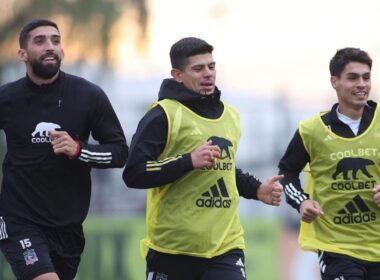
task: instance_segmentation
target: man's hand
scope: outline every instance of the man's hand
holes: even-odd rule
[[[66,155],[70,158],[71,158],[77,154],[77,150],[79,144],[73,140],[69,134],[65,131],[50,131],[49,134],[54,153],[57,155]]]
[[[380,207],[380,185],[375,185],[373,189],[374,196],[374,200],[377,206]]]
[[[257,196],[259,200],[266,204],[275,206],[279,206],[281,202],[281,196],[283,191],[283,187],[278,181],[284,177],[283,175],[277,175],[267,179],[264,183],[261,184],[257,192]]]
[[[300,211],[300,216],[302,221],[307,223],[311,223],[312,222],[318,217],[324,214],[322,209],[318,202],[310,199],[309,199],[302,202],[299,209]]]
[[[206,142],[208,143],[203,144],[197,148],[192,152],[191,151],[191,156],[193,167],[194,169],[198,169],[206,167],[211,167],[215,165],[216,165],[217,161],[220,157],[220,149],[218,145],[212,145],[211,141]]]

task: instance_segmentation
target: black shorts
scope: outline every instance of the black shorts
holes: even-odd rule
[[[380,262],[372,262],[361,260],[345,255],[323,251],[318,252],[320,269],[322,280],[380,280]]]
[[[83,230],[81,225],[63,227],[42,227],[23,220],[7,218],[3,220],[0,216],[0,221],[2,232],[0,243],[0,248],[6,259],[10,264],[13,271],[17,279],[28,280],[45,273],[54,272],[58,274],[60,280],[71,280],[75,277],[80,261],[80,256],[84,248],[84,241]]]
[[[211,259],[180,255],[167,254],[155,251],[150,249],[147,256],[147,264],[146,279],[149,280],[246,280],[245,268],[244,263],[245,260],[243,251],[238,249],[230,251],[222,255],[211,258]]]

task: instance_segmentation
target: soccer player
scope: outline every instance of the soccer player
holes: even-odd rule
[[[279,164],[280,174],[285,174],[282,180],[287,202],[299,211],[301,222],[299,241],[304,250],[317,252],[319,257],[320,272],[323,280],[372,280],[379,279],[380,271],[380,189],[378,185],[380,181],[380,140],[380,116],[377,102],[368,100],[371,88],[371,74],[372,60],[366,51],[356,48],[344,48],[337,51],[330,62],[331,85],[336,92],[338,101],[329,111],[321,112],[312,117],[302,121]],[[299,175],[304,168],[308,178],[305,190],[301,187]]]
[[[283,176],[274,176],[262,183],[255,177],[236,168],[235,157],[240,135],[240,121],[238,111],[233,107],[221,101],[221,91],[215,86],[216,64],[212,56],[213,46],[198,38],[188,37],[180,40],[171,47],[170,56],[172,67],[171,74],[173,78],[164,80],[161,86],[158,99],[142,119],[132,140],[129,157],[122,177],[129,188],[148,189],[147,206],[147,236],[141,243],[142,251],[147,263],[146,279],[154,280],[241,280],[246,279],[244,263],[244,246],[243,230],[238,216],[239,196],[259,200],[267,204],[279,206],[283,187],[277,182]]]
[[[11,266],[17,279],[52,280],[71,280],[75,277],[85,242],[82,228],[82,224],[88,212],[91,192],[91,183],[90,172],[92,167],[99,168],[124,167],[128,149],[121,125],[106,95],[100,87],[82,78],[71,75],[60,70],[60,65],[64,55],[61,43],[61,36],[57,25],[49,20],[33,20],[22,28],[19,38],[20,49],[18,53],[19,59],[26,64],[26,76],[16,81],[0,86],[0,128],[6,133],[7,151],[3,164],[3,179],[0,197],[0,249]],[[99,144],[88,143],[90,133]]]

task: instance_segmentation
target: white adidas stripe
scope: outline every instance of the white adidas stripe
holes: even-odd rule
[[[3,221],[3,217],[0,217],[0,240],[8,238],[8,236],[6,230],[6,225],[4,219]]]
[[[239,258],[239,259],[236,263],[235,265],[239,266],[244,267],[244,263],[243,263],[241,258]]]
[[[322,273],[324,273],[326,269],[326,263],[325,265],[323,260],[322,260],[324,253],[323,251],[322,251],[319,257],[318,257],[320,269]]]
[[[84,155],[88,157],[111,157],[112,155],[112,153],[110,152],[93,152],[86,150],[81,150],[81,155]]]
[[[292,200],[296,201],[297,204],[299,204],[308,198],[303,194],[302,195],[301,191],[297,190],[292,183],[289,184],[285,185],[285,192]]]
[[[104,164],[111,163],[112,159],[112,153],[110,152],[93,152],[83,149],[82,148],[80,156],[78,158],[83,161],[86,162],[93,162],[101,164]]]

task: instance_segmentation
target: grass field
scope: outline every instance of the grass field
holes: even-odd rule
[[[128,219],[118,218],[97,218],[89,217],[85,223],[86,245],[76,280],[143,280],[145,273],[145,260],[140,256],[139,249],[139,240],[143,238],[145,234],[145,218],[139,218]],[[247,249],[245,253],[246,255],[246,265],[247,279],[275,280],[279,280],[279,256],[278,249],[279,231],[278,220],[267,219],[247,218],[242,220],[245,232]],[[8,265],[4,263],[4,261],[0,256],[0,280],[14,280]]]

